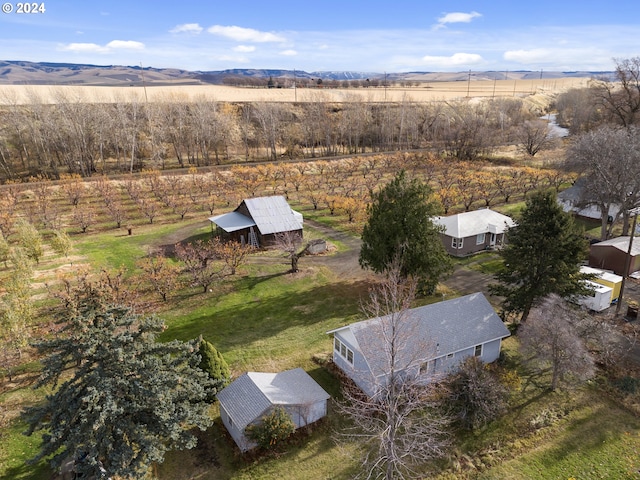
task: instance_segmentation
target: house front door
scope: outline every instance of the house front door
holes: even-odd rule
[[[496,235],[495,233],[491,233],[490,236],[490,246],[493,247],[495,246],[496,242]]]

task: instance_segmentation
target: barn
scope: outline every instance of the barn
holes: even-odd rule
[[[630,262],[628,271],[625,273],[625,265],[627,260],[630,238],[629,236],[621,236],[593,244],[590,248],[589,261],[589,266],[601,269],[613,271],[615,274],[625,276],[640,270],[640,241],[633,242],[630,254]]]
[[[278,234],[292,233],[302,237],[303,227],[303,215],[293,210],[283,196],[266,196],[247,199],[244,199],[234,211],[208,218],[216,227],[216,234],[225,240],[233,240],[256,247],[265,247],[275,244]]]

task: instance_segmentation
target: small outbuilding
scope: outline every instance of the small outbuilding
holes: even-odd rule
[[[263,247],[272,245],[276,243],[278,234],[291,233],[302,237],[303,229],[303,215],[291,208],[283,196],[267,196],[247,199],[243,200],[234,211],[208,218],[216,226],[217,234],[224,239],[233,240],[256,247]]]
[[[322,419],[327,413],[327,401],[331,396],[319,385],[301,368],[298,368],[278,373],[246,372],[217,394],[222,422],[242,452],[249,450],[256,447],[255,443],[245,436],[245,429],[252,424],[258,424],[264,416],[270,413],[272,409],[278,406],[284,408],[291,418],[297,429]]]
[[[460,213],[455,215],[434,218],[434,223],[444,228],[440,236],[446,251],[451,255],[461,257],[489,249],[498,248],[505,243],[507,230],[516,225],[512,218],[487,208],[474,211]]]
[[[629,269],[625,273],[625,268],[627,260],[630,238],[629,236],[621,236],[590,245],[589,266],[605,270],[610,270],[618,275],[627,276],[640,270],[640,238],[633,242],[630,258]]]

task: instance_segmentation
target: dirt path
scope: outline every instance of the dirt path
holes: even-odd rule
[[[372,277],[373,274],[369,271],[361,268],[358,261],[361,245],[361,240],[347,233],[339,231],[327,226],[311,220],[305,220],[305,224],[309,226],[320,233],[321,238],[329,242],[338,242],[343,245],[345,249],[336,253],[331,253],[315,256],[306,256],[301,259],[301,267],[305,264],[316,264],[328,267],[340,278],[344,280],[361,280]]]

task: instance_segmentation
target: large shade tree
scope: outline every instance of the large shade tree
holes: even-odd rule
[[[440,212],[440,206],[428,186],[416,179],[409,179],[403,170],[397,174],[393,180],[373,196],[373,203],[367,207],[368,220],[363,229],[362,236],[362,246],[359,258],[360,265],[379,273],[386,272],[394,260],[398,257],[400,264],[400,274],[404,277],[413,276],[419,279],[421,286],[428,291],[433,291],[440,278],[450,271],[452,263],[445,250],[439,236],[441,228],[433,223],[432,218]]]
[[[601,211],[601,239],[606,240],[612,233],[613,228],[621,217],[623,221],[623,235],[627,235],[629,228],[629,211],[640,206],[640,129],[636,124],[626,128],[605,126],[579,135],[567,151],[566,166],[580,174],[581,196],[581,206],[595,205]]]
[[[505,314],[521,314],[520,322],[525,322],[532,307],[541,299],[552,293],[565,297],[588,293],[585,281],[587,276],[580,274],[580,266],[585,257],[588,246],[580,228],[569,214],[565,213],[557,203],[555,193],[549,190],[535,192],[527,201],[516,226],[507,231],[508,244],[499,252],[504,262],[502,269],[495,275],[499,283],[490,286],[493,293],[504,297],[503,308]]]
[[[153,462],[162,462],[167,450],[193,448],[197,441],[191,430],[196,427],[204,429],[211,424],[206,400],[207,388],[210,382],[208,374],[199,368],[198,343],[176,341],[161,343],[156,341],[157,335],[165,329],[159,318],[136,315],[126,307],[102,305],[98,300],[69,307],[66,327],[55,337],[41,341],[36,346],[41,354],[47,354],[43,362],[43,372],[35,387],[50,386],[54,388],[43,403],[26,409],[24,417],[28,424],[28,435],[43,431],[41,448],[34,461],[50,457],[52,467],[56,468],[69,461],[75,461],[74,470],[85,478],[101,478],[101,470],[113,478],[143,478]]]

